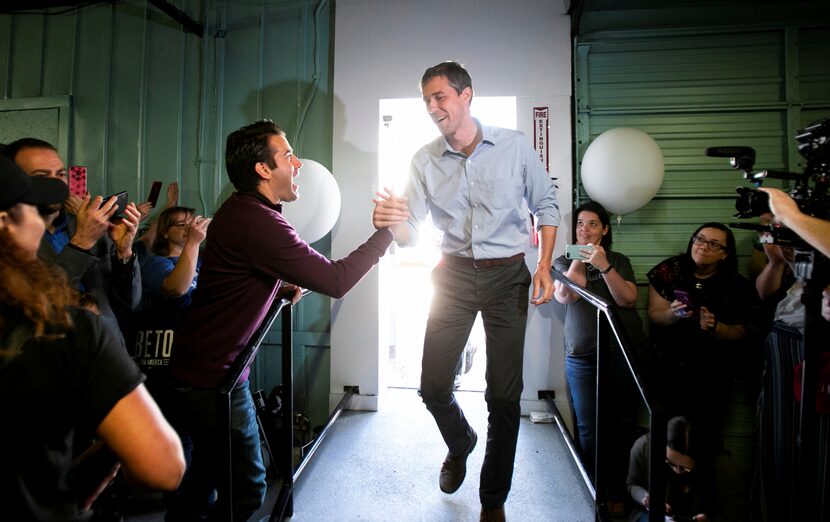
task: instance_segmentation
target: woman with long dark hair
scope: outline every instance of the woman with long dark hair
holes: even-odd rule
[[[656,375],[668,415],[683,415],[689,418],[716,448],[722,446],[722,410],[730,393],[734,362],[746,333],[751,311],[756,307],[755,292],[750,282],[738,273],[736,242],[731,230],[721,223],[709,222],[698,227],[691,235],[685,253],[663,261],[649,271],[649,293],[648,314],[652,323],[651,340],[657,355]]]
[[[89,517],[83,514],[86,492],[72,489],[73,442],[77,431],[93,431],[120,461],[127,475],[138,483],[160,489],[176,489],[184,471],[184,460],[178,438],[142,385],[143,378],[114,333],[91,312],[74,306],[78,297],[59,268],[47,266],[37,258],[37,249],[46,227],[36,205],[60,204],[67,195],[66,185],[58,180],[26,176],[19,168],[5,158],[0,158],[0,426],[0,490],[3,494],[2,514],[14,520],[81,520]]]
[[[642,353],[646,343],[641,321],[635,309],[637,298],[636,280],[630,261],[625,255],[612,250],[612,233],[608,212],[597,202],[590,201],[574,210],[573,242],[583,247],[580,258],[571,260],[562,255],[554,261],[554,267],[573,281],[617,306],[619,316],[635,352]],[[566,307],[564,327],[566,353],[565,368],[577,425],[582,458],[593,475],[596,432],[595,420],[596,416],[597,338],[596,309],[565,286],[556,281],[554,297]],[[608,451],[600,462],[608,466],[610,479],[609,489],[614,500],[623,499],[628,450],[633,441],[634,428],[639,401],[631,374],[616,341],[607,345],[608,365],[607,397],[610,416],[607,423],[609,433],[605,434]]]

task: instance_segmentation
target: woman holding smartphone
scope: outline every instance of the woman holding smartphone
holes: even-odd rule
[[[756,302],[754,290],[750,282],[737,272],[737,255],[735,239],[730,229],[721,223],[709,222],[698,227],[691,235],[684,254],[666,259],[649,271],[649,291],[648,314],[652,323],[651,338],[657,357],[657,376],[668,415],[686,415],[716,449],[722,447],[721,413],[716,408],[725,404],[730,390],[732,367],[738,349],[746,334],[746,326]]]
[[[62,271],[39,260],[36,254],[46,227],[37,206],[60,204],[68,195],[64,182],[46,177],[30,177],[5,158],[0,158],[0,425],[0,490],[4,491],[2,516],[10,520],[88,520],[91,515],[83,512],[99,490],[77,490],[80,468],[73,469],[73,446],[79,434],[91,430],[117,457],[123,469],[134,483],[165,490],[175,490],[184,474],[185,463],[179,439],[146,391],[141,374],[124,351],[121,340],[94,314],[74,306],[77,296]],[[93,486],[106,477],[95,475]]]
[[[573,238],[578,255],[571,259],[562,255],[554,261],[554,268],[590,291],[617,305],[620,318],[636,353],[642,353],[646,343],[641,321],[635,309],[638,296],[635,277],[630,261],[625,255],[611,250],[612,234],[608,212],[598,202],[587,202],[574,210]],[[566,306],[565,324],[566,374],[577,423],[582,459],[592,476],[595,451],[597,333],[595,308],[565,286],[555,281],[554,298]],[[606,441],[610,441],[607,456],[599,461],[608,464],[610,479],[609,489],[612,500],[624,498],[628,451],[634,439],[634,428],[639,402],[634,382],[623,355],[616,342],[610,342],[606,352],[609,356],[608,365],[607,398],[611,401],[608,410],[612,415],[607,424],[609,431]]]

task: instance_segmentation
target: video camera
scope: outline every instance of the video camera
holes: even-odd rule
[[[711,147],[706,149],[705,154],[711,157],[729,157],[732,168],[744,171],[744,179],[750,180],[757,188],[767,178],[791,180],[795,182],[789,194],[796,202],[803,213],[823,219],[828,219],[828,209],[827,192],[830,181],[830,118],[812,123],[797,134],[795,138],[798,143],[798,151],[809,162],[803,173],[769,170],[751,172],[757,155],[753,148],[744,146],[728,147]],[[737,187],[737,193],[735,217],[742,218],[756,217],[769,211],[768,194],[751,187]]]
[[[794,184],[789,193],[803,213],[822,219],[830,219],[830,206],[827,198],[828,186],[830,182],[830,118],[814,122],[798,132],[795,138],[798,143],[798,151],[808,162],[805,171],[801,173],[771,170],[752,171],[757,154],[753,148],[744,146],[722,147],[711,147],[706,149],[705,154],[711,157],[729,157],[732,168],[744,172],[744,179],[749,180],[756,187],[761,186],[766,178],[792,180]],[[767,194],[753,187],[736,187],[738,195],[735,204],[737,218],[752,218],[770,212]],[[789,230],[774,224],[762,225],[758,224],[730,223],[732,227],[766,232],[761,241],[785,245],[806,246],[800,238]]]

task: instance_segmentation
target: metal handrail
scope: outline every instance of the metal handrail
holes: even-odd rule
[[[222,520],[233,521],[232,472],[231,413],[231,395],[245,372],[253,362],[263,341],[273,325],[278,315],[283,312],[282,344],[283,350],[283,387],[288,391],[283,398],[282,414],[285,421],[283,425],[289,428],[281,430],[287,434],[286,440],[280,440],[282,446],[287,442],[288,454],[288,465],[286,469],[286,458],[279,459],[282,468],[284,491],[286,482],[290,483],[287,492],[289,500],[286,504],[290,510],[290,497],[293,486],[293,446],[292,427],[293,408],[292,331],[291,299],[281,298],[275,300],[246,345],[237,357],[221,381],[216,394],[216,427],[222,426],[227,428],[217,430],[219,454],[218,490],[225,512],[220,514]],[[304,288],[302,296],[309,295],[310,291]],[[286,371],[285,359],[288,359],[288,371]]]
[[[602,392],[605,383],[607,347],[609,343],[605,342],[608,334],[606,324],[622,353],[640,394],[644,401],[649,413],[650,442],[649,447],[649,495],[650,501],[649,522],[661,522],[665,519],[666,471],[664,464],[667,433],[666,431],[667,421],[660,399],[652,392],[647,379],[640,370],[629,342],[627,334],[618,316],[616,306],[574,282],[558,271],[552,269],[551,274],[558,281],[597,309],[597,394],[594,472],[595,484],[602,484],[602,471],[598,465],[602,438],[600,427],[604,420],[605,398]],[[572,442],[569,446],[572,455],[580,469],[589,491],[594,499],[597,511],[597,519],[607,519],[607,512],[604,508],[606,499],[604,489],[594,487],[581,464],[581,460]],[[561,416],[554,402],[549,397],[548,404],[553,408],[559,426],[561,423]],[[560,429],[568,441],[569,436],[562,425]]]
[[[218,468],[218,492],[224,512],[219,515],[222,520],[233,521],[232,470],[231,398],[232,390],[238,385],[243,374],[253,362],[261,344],[280,312],[287,307],[287,313],[283,315],[290,317],[290,300],[282,298],[274,301],[265,316],[247,344],[237,357],[221,381],[216,394],[216,426],[226,428],[217,430],[218,457],[220,461]],[[289,417],[289,427],[291,421]]]

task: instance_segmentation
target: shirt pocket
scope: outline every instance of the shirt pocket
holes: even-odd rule
[[[522,204],[523,194],[523,186],[519,178],[515,177],[508,177],[506,178],[497,178],[486,180],[481,182],[483,204],[496,209],[507,209],[520,208]]]

